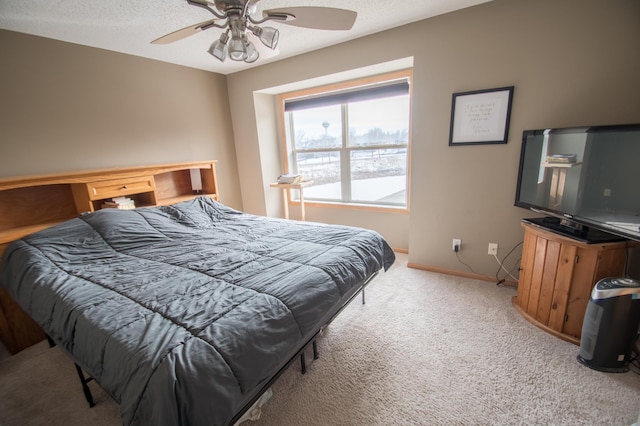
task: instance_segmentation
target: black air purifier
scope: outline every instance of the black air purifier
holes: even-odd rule
[[[638,335],[640,319],[640,281],[626,278],[606,278],[597,282],[592,292],[586,311],[582,329],[580,351],[577,357],[579,362],[595,370],[613,373],[625,372],[629,370],[629,364],[634,343]]]

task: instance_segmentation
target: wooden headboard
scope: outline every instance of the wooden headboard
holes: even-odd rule
[[[9,243],[32,233],[73,218],[83,213],[99,210],[105,202],[115,197],[123,196],[134,200],[136,207],[167,205],[204,195],[219,200],[215,166],[217,161],[204,161],[126,168],[96,170],[70,173],[0,179],[0,259]],[[0,288],[0,338],[9,351],[13,354],[45,338],[44,333],[19,307],[10,297],[6,291]],[[197,181],[192,183],[192,175]]]

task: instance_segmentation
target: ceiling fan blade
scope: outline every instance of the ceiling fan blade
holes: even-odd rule
[[[287,20],[278,20],[279,23],[306,28],[326,30],[350,30],[353,26],[357,17],[357,13],[353,11],[342,9],[326,7],[300,6],[302,7],[292,7],[264,10],[263,15],[265,18],[273,15],[287,15]]]
[[[212,19],[180,29],[153,40],[150,44],[168,44],[185,38],[212,27],[216,19]]]

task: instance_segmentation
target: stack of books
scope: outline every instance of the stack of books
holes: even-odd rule
[[[101,208],[108,208],[129,209],[135,209],[135,204],[134,200],[127,197],[115,197],[111,199],[104,201]]]
[[[299,174],[286,173],[288,174],[283,174],[278,177],[278,183],[283,184],[296,184],[301,182],[303,177]]]
[[[546,158],[546,162],[549,163],[572,164],[577,162],[577,155],[575,154],[551,154],[553,155],[548,155]]]

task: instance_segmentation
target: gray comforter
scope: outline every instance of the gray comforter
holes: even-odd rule
[[[394,253],[378,233],[362,229],[265,218],[237,212],[205,197],[171,206],[132,210],[104,209],[55,226],[12,243],[5,253],[0,281],[20,305],[74,360],[119,402],[124,425],[224,425],[230,421],[371,275],[393,263]]]

